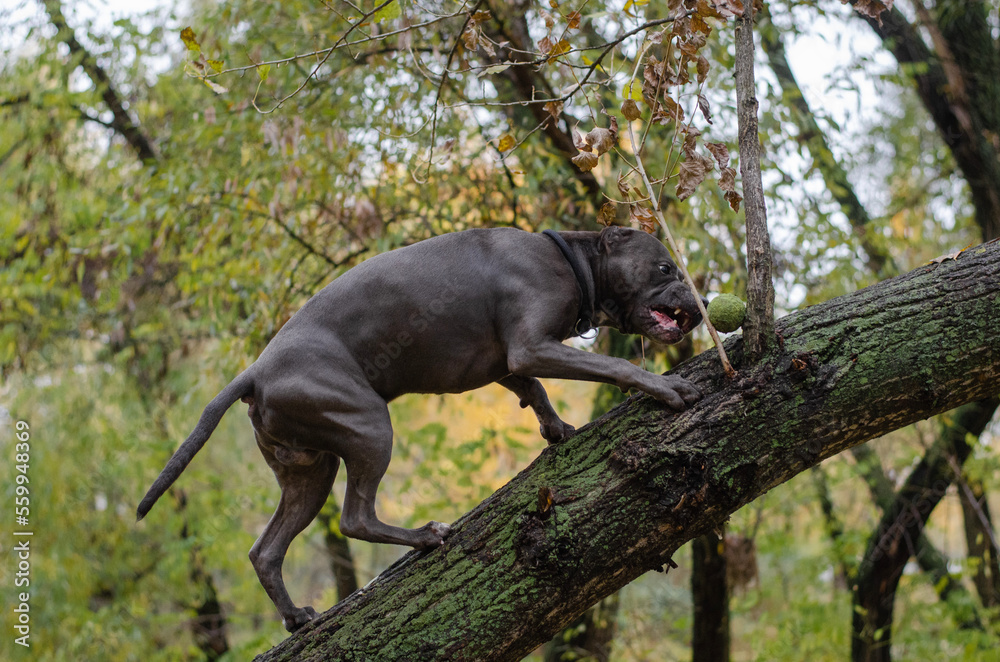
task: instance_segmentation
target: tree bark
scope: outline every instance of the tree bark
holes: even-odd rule
[[[891,658],[891,635],[895,592],[905,564],[916,552],[916,543],[931,513],[955,478],[952,462],[959,466],[965,461],[971,449],[965,440],[967,434],[980,435],[997,408],[997,398],[993,394],[990,398],[963,406],[955,412],[956,423],[945,428],[931,449],[914,469],[899,492],[890,509],[886,511],[869,544],[860,567],[854,593],[852,656],[853,662],[888,662]]]
[[[737,380],[725,380],[709,353],[684,363],[673,372],[697,383],[706,397],[685,412],[673,413],[645,394],[631,399],[564,442],[547,448],[530,467],[456,523],[444,545],[430,552],[411,552],[372,582],[257,659],[262,661],[340,659],[520,660],[588,607],[650,569],[660,569],[684,542],[715,529],[739,508],[820,461],[888,431],[1000,392],[1000,242],[968,249],[955,260],[923,266],[910,273],[787,316],[776,325],[783,342],[763,363],[744,367]],[[733,357],[742,358],[742,340],[738,336],[728,341]]]
[[[713,532],[695,538],[692,544],[692,589],[693,611],[692,662],[727,662],[730,658],[729,596],[726,579],[727,567],[723,541]]]
[[[754,69],[753,2],[744,3],[745,13],[736,19],[735,56],[735,83],[737,98],[739,161],[742,180],[746,223],[746,246],[748,279],[747,288],[747,316],[743,326],[743,332],[746,343],[746,353],[752,363],[760,360],[774,344],[774,288],[771,276],[771,252],[760,166],[760,151]]]

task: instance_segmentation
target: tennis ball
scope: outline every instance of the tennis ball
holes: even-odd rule
[[[712,299],[707,308],[709,320],[718,331],[729,333],[736,331],[743,323],[746,313],[745,303],[737,296],[730,294],[721,294]]]

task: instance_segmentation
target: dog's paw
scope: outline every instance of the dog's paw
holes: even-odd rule
[[[287,631],[291,633],[295,632],[311,620],[315,619],[318,615],[314,608],[309,606],[296,609],[292,614],[287,617],[283,618],[283,624]]]
[[[691,382],[683,378],[675,376],[662,376],[657,381],[655,388],[647,392],[673,409],[679,411],[685,409],[701,399],[702,395],[699,389]]]
[[[574,434],[576,430],[574,426],[570,425],[559,419],[554,421],[543,423],[540,427],[540,435],[550,444],[560,443],[564,441]]]
[[[432,521],[416,530],[420,535],[419,540],[415,541],[414,547],[421,549],[430,549],[442,545],[446,536],[450,533],[451,529],[448,524]]]

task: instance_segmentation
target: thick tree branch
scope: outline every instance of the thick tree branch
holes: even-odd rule
[[[965,251],[955,260],[924,266],[910,273],[790,315],[778,321],[779,348],[754,366],[743,366],[737,380],[725,380],[711,356],[698,356],[674,371],[698,384],[706,397],[695,406],[675,415],[646,395],[633,398],[564,442],[547,448],[528,469],[456,523],[444,545],[430,552],[411,552],[375,580],[258,659],[262,661],[344,659],[519,660],[589,606],[651,569],[662,569],[681,544],[722,524],[731,513],[822,460],[887,432],[1000,391],[1000,241]],[[731,357],[743,356],[742,338],[729,339]]]

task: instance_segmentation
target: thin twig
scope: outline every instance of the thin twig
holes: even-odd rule
[[[671,248],[677,258],[677,264],[686,282],[694,297],[695,302],[703,318],[718,351],[723,368],[727,377],[732,378],[736,376],[736,372],[732,367],[716,330],[709,320],[708,314],[695,285],[686,267],[686,260],[679,246],[675,241],[666,223],[653,189],[647,175],[639,152],[631,122],[627,122],[630,141],[635,154],[638,170],[646,187],[655,216],[662,229]]]

